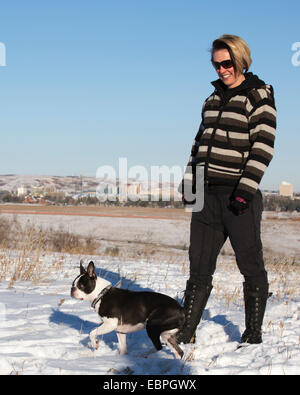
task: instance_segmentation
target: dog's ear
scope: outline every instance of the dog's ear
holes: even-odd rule
[[[82,260],[80,260],[80,274],[82,274],[86,273],[86,271],[83,266],[82,264]]]
[[[87,272],[90,278],[96,278],[95,269],[94,263],[91,260],[90,263],[89,263],[87,268]]]

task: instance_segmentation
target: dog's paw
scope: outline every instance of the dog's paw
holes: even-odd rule
[[[99,348],[99,341],[96,339],[91,339],[91,342],[89,344],[91,347],[92,348],[96,350]]]

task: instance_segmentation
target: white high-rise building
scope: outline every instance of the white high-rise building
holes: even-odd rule
[[[20,196],[27,195],[28,191],[28,189],[26,187],[22,186],[20,187],[18,187],[17,190],[17,195]]]
[[[283,181],[280,186],[280,196],[284,196],[291,197],[292,199],[293,195],[293,185],[285,181]]]

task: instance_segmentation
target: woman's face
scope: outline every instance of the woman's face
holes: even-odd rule
[[[234,68],[233,66],[229,68],[224,68],[221,64],[216,70],[217,74],[224,84],[228,86],[228,88],[233,88],[241,84],[245,78],[243,74],[238,73]],[[231,60],[231,58],[228,50],[226,49],[220,49],[213,52],[213,62],[221,63],[222,62],[226,60]]]

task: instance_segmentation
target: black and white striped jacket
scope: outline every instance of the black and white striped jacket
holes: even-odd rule
[[[266,84],[257,77],[251,73],[245,73],[245,79],[241,85],[232,89],[226,89],[225,85],[219,80],[212,82],[216,90],[205,100],[202,110],[202,121],[193,144],[188,166],[204,166],[204,176],[207,183],[214,185],[232,185],[235,196],[240,196],[250,201],[255,193],[265,171],[273,156],[276,122],[276,110],[272,86]]]

